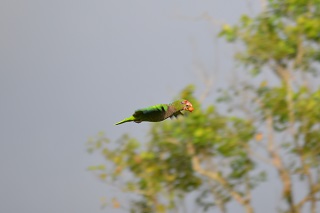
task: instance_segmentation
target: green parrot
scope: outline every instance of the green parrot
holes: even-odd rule
[[[144,121],[153,122],[159,122],[164,120],[170,117],[171,118],[176,117],[180,115],[184,115],[180,112],[183,110],[187,110],[186,111],[192,112],[194,109],[192,105],[189,101],[185,100],[181,99],[183,100],[178,100],[173,102],[169,104],[160,104],[141,109],[136,110],[133,115],[115,124],[116,125],[118,125],[127,122],[131,122],[140,123]]]

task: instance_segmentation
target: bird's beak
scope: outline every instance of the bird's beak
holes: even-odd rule
[[[192,112],[194,109],[192,106],[187,109],[189,112]]]

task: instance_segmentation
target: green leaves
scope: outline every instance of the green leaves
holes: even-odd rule
[[[222,30],[219,34],[219,36],[223,36],[225,37],[227,41],[232,42],[236,40],[237,36],[237,27],[232,27],[229,25],[225,24],[224,26],[223,24]]]
[[[284,61],[289,64],[293,63],[295,67],[312,73],[312,63],[318,62],[318,54],[320,35],[320,21],[319,17],[320,13],[320,0],[301,0],[297,1],[289,0],[275,0],[269,2],[268,9],[256,17],[252,18],[244,15],[240,18],[240,23],[234,26],[224,25],[219,35],[225,37],[226,40],[230,42],[240,41],[246,47],[246,51],[239,52],[236,57],[245,67],[249,67],[250,72],[254,75],[258,75],[264,66],[272,69],[272,64],[276,61]]]

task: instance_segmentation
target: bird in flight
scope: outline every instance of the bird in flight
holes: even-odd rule
[[[117,123],[114,125],[118,125],[123,123],[130,122],[140,123],[144,121],[151,122],[159,122],[164,120],[168,118],[178,117],[179,115],[183,115],[181,111],[185,110],[186,111],[192,112],[194,109],[192,105],[189,101],[185,100],[181,99],[183,100],[178,100],[173,102],[169,104],[160,104],[140,109],[136,110],[133,114],[132,116],[128,117]]]

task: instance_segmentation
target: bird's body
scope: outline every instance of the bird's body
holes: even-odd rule
[[[133,115],[115,124],[116,125],[118,125],[127,122],[133,122],[131,121],[138,123],[145,121],[150,122],[159,122],[164,120],[170,117],[171,118],[176,117],[180,115],[184,115],[180,112],[183,110],[187,110],[191,112],[193,111],[193,109],[192,105],[189,101],[185,100],[179,100],[169,104],[160,104],[141,109],[136,110]]]

